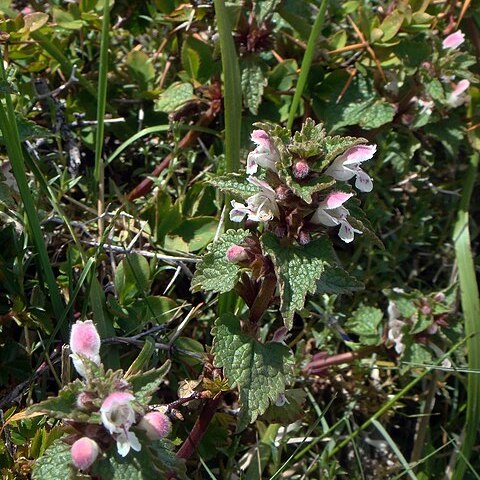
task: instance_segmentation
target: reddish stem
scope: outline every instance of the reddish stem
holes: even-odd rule
[[[221,393],[207,402],[200,415],[197,419],[193,428],[188,436],[178,451],[176,455],[179,458],[188,459],[194,453],[197,448],[199,443],[205,434],[212,419],[222,399],[222,395]]]
[[[145,178],[128,194],[127,198],[130,201],[145,195],[152,189],[153,181],[151,178]],[[218,106],[216,102],[212,102],[212,105],[200,119],[195,126],[198,127],[207,127],[214,119],[218,111]],[[182,150],[191,146],[198,138],[201,132],[197,130],[192,129],[182,138],[178,144],[177,150]],[[158,177],[164,169],[168,167],[175,155],[173,152],[168,154],[154,170],[150,175],[154,177]]]

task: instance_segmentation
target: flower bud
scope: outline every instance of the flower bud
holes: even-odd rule
[[[306,230],[301,230],[298,235],[298,240],[299,244],[303,246],[308,244],[311,240],[311,236],[310,236],[309,232],[305,231]]]
[[[138,426],[146,432],[147,437],[151,440],[157,440],[166,437],[170,433],[171,429],[171,423],[169,418],[163,413],[154,411],[146,414],[141,420]]]
[[[89,392],[81,392],[77,397],[76,403],[77,407],[78,408],[82,410],[93,410],[95,407],[93,403],[93,401],[95,397]]]
[[[90,319],[84,322],[78,321],[72,326],[70,338],[70,347],[72,352],[71,356],[76,370],[81,376],[85,377],[86,373],[85,366],[80,355],[82,355],[98,365],[100,362],[100,358],[99,354],[101,342],[100,337],[93,322]]]
[[[226,257],[229,262],[234,263],[238,263],[244,261],[248,259],[248,255],[244,247],[237,245],[232,245],[227,251],[226,253]]]
[[[292,169],[293,176],[298,179],[303,179],[309,174],[310,170],[309,164],[308,164],[306,160],[302,159],[293,164]]]
[[[82,437],[73,444],[71,448],[71,453],[72,461],[75,467],[81,470],[86,470],[94,463],[98,456],[100,452],[99,446],[95,441],[88,437]]]

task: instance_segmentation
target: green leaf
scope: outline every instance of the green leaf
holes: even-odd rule
[[[324,154],[323,143],[326,133],[322,123],[316,124],[311,118],[307,118],[302,127],[301,131],[295,132],[291,143],[288,147],[289,151],[304,159]]]
[[[438,102],[445,102],[445,96],[444,89],[441,82],[436,78],[425,79],[424,85],[426,93],[431,96],[432,99]]]
[[[228,312],[215,321],[215,327],[211,330],[214,336],[213,349],[215,356],[215,365],[223,367],[232,387],[237,386],[239,390],[242,407],[239,421],[238,430],[242,430],[259,416],[264,413],[270,404],[276,401],[279,395],[285,391],[285,385],[290,378],[292,363],[291,351],[285,345],[275,342],[263,344],[242,332],[238,318]]]
[[[262,420],[268,421],[270,423],[278,423],[282,425],[288,425],[305,417],[305,410],[303,406],[306,398],[306,394],[304,390],[298,388],[285,391],[286,403],[280,407],[274,404],[272,404],[262,416]]]
[[[381,37],[382,43],[392,39],[396,35],[400,29],[405,18],[404,14],[397,10],[395,10],[387,16],[383,21],[379,28],[383,31],[383,36]]]
[[[78,394],[84,389],[84,384],[79,379],[67,385],[59,392],[57,397],[52,397],[33,405],[27,409],[28,413],[42,412],[50,417],[64,420],[67,419],[79,421],[87,421],[91,417],[88,413],[78,410],[76,402]]]
[[[230,173],[225,175],[213,177],[208,179],[208,183],[221,190],[234,196],[242,199],[246,199],[260,191],[259,187],[252,184],[246,180],[247,176],[246,174]]]
[[[162,382],[164,377],[169,371],[171,364],[170,360],[168,360],[159,368],[155,369],[129,377],[128,380],[132,387],[135,397],[140,404],[148,405],[159,386]]]
[[[133,253],[125,256],[116,269],[114,282],[120,304],[124,303],[128,299],[133,298],[147,289],[150,279],[150,269],[147,259],[141,255]]]
[[[150,82],[154,79],[155,75],[155,70],[150,58],[147,54],[141,51],[134,50],[129,52],[126,59],[126,63],[129,70],[129,72],[138,83],[143,90],[146,90],[148,87]]]
[[[240,64],[241,72],[241,84],[242,88],[244,105],[248,108],[253,115],[257,115],[259,105],[261,104],[266,80],[261,66],[256,59],[246,59]]]
[[[226,259],[226,252],[230,246],[241,244],[249,234],[249,231],[239,230],[228,230],[215,242],[208,247],[208,251],[197,265],[196,271],[192,280],[191,288],[194,292],[202,289],[220,293],[227,292],[233,289],[237,282],[240,271],[240,267]]]
[[[214,217],[196,217],[184,221],[167,235],[164,242],[164,248],[167,250],[185,252],[195,252],[203,248],[207,245],[214,239],[218,226],[218,220]]]
[[[196,98],[194,93],[192,84],[186,83],[174,82],[165,91],[161,93],[159,98],[155,101],[154,110],[168,113],[173,112],[187,102]]]
[[[364,284],[351,275],[341,267],[337,267],[329,268],[331,267],[325,269],[325,271],[317,282],[317,293],[319,294],[323,293],[332,294],[350,294],[356,291],[364,289]]]
[[[34,12],[29,14],[25,15],[24,20],[24,27],[19,30],[19,33],[25,33],[34,31],[39,29],[47,23],[49,18],[48,14],[41,12]]]
[[[325,163],[322,163],[319,168],[322,169],[329,165],[336,157],[342,154],[350,148],[357,145],[368,143],[368,140],[360,137],[353,137],[331,136],[327,136],[324,141],[323,145],[324,147]]]
[[[278,5],[280,4],[280,0],[262,0],[261,2],[257,2],[254,4],[255,8],[254,13],[255,11],[255,16],[258,24],[262,23],[265,19],[265,18],[273,13]]]
[[[344,328],[348,332],[354,333],[360,337],[359,341],[363,345],[378,345],[381,341],[381,336],[379,332],[379,326],[383,319],[383,312],[378,308],[367,306],[362,306],[353,313],[351,318],[344,324]]]
[[[83,27],[84,23],[81,19],[77,19],[70,13],[65,10],[55,7],[53,9],[53,19],[56,24],[60,27],[69,30],[77,30]]]
[[[264,252],[272,258],[280,289],[280,308],[285,324],[288,329],[292,328],[294,312],[304,308],[305,298],[308,293],[314,294],[316,290],[316,283],[324,271],[327,265],[335,263],[334,253],[330,242],[327,237],[322,237],[311,242],[307,246],[293,245],[284,245],[273,233],[267,232],[261,238]]]
[[[299,197],[309,204],[313,201],[312,195],[317,192],[321,191],[330,187],[336,183],[335,179],[329,176],[324,175],[318,176],[310,176],[305,180],[297,181],[290,173],[290,169],[280,168],[278,174],[284,180],[293,192]]]
[[[395,106],[383,100],[377,100],[373,102],[367,102],[359,112],[360,117],[358,122],[361,127],[367,129],[374,129],[392,121],[396,112]]]
[[[184,42],[181,52],[181,59],[183,67],[186,71],[189,77],[193,79],[197,79],[200,66],[200,56],[198,52],[192,48],[190,48],[187,42]]]
[[[32,480],[54,480],[60,478],[67,480],[76,478],[75,469],[71,460],[70,445],[67,444],[60,440],[57,440],[46,450],[45,455],[34,462],[32,473]]]

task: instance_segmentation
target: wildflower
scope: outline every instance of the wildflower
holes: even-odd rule
[[[366,192],[370,192],[373,188],[373,183],[371,178],[360,168],[360,164],[372,158],[375,153],[377,148],[376,145],[359,145],[350,148],[344,153],[336,158],[330,166],[326,169],[325,174],[341,181],[346,181],[356,176],[355,186],[361,191]]]
[[[87,375],[84,362],[82,356],[99,365],[101,361],[99,353],[101,342],[100,337],[93,322],[90,319],[84,322],[78,321],[72,326],[70,338],[70,346],[72,353],[71,357],[75,368],[81,376],[86,377]]]
[[[100,451],[98,444],[95,441],[88,437],[82,437],[74,443],[71,448],[71,452],[72,462],[75,466],[77,468],[81,470],[86,470],[94,463],[98,456]]]
[[[110,433],[115,435],[118,453],[125,458],[131,448],[136,451],[141,451],[141,446],[135,434],[129,431],[130,427],[135,423],[135,412],[131,403],[135,398],[131,393],[117,391],[109,394],[103,402],[100,410],[102,422],[104,426]]]
[[[470,87],[470,83],[467,79],[463,79],[455,86],[448,99],[448,103],[454,108],[462,105],[467,99],[467,94],[463,93]]]
[[[407,323],[399,319],[400,313],[397,307],[394,302],[390,300],[387,311],[388,311],[388,339],[394,344],[395,350],[399,355],[403,353],[405,349],[405,345],[403,342],[403,329]]]
[[[248,259],[248,255],[244,247],[237,245],[233,245],[227,250],[226,255],[227,260],[232,263],[238,263],[244,261]]]
[[[354,238],[354,233],[358,233],[361,234],[362,232],[352,227],[347,219],[349,212],[343,205],[353,194],[349,194],[342,192],[332,192],[321,202],[311,218],[311,222],[315,224],[321,224],[325,226],[332,227],[340,225],[339,236],[345,243],[350,243]]]
[[[449,35],[443,40],[442,45],[443,49],[456,49],[463,43],[465,39],[465,35],[464,34],[461,30],[457,30],[457,31]]]
[[[255,194],[247,199],[247,206],[233,200],[232,200],[231,204],[233,208],[230,212],[230,220],[236,222],[241,222],[246,214],[248,219],[257,222],[267,222],[271,220],[275,217],[279,217],[279,210],[276,201],[275,191],[265,182],[254,177],[248,177],[248,181],[262,190],[260,192]]]
[[[290,404],[285,394],[284,393],[280,393],[282,394],[279,394],[275,402],[275,406],[279,407],[283,407],[286,404]]]
[[[268,134],[262,130],[254,130],[251,135],[251,140],[257,145],[254,151],[250,152],[247,158],[247,166],[246,171],[249,175],[257,173],[258,166],[277,172],[276,163],[279,160],[279,155]]]
[[[162,412],[155,411],[148,413],[143,417],[138,426],[146,432],[147,437],[151,440],[157,440],[166,437],[170,433],[171,429],[171,423],[169,418]]]

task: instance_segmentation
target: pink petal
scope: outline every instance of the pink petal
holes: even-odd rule
[[[148,412],[142,419],[139,424],[139,427],[146,431],[145,432],[150,440],[157,440],[166,437],[170,433],[171,429],[171,423],[169,418],[164,413],[158,412]]]
[[[457,84],[451,94],[451,95],[455,96],[459,96],[460,95],[469,88],[470,84],[470,83],[468,80],[464,79]]]
[[[464,42],[465,38],[464,34],[461,30],[457,30],[457,31],[449,35],[444,39],[442,43],[442,47],[445,49],[455,49]]]
[[[360,145],[349,148],[344,154],[340,155],[344,160],[344,165],[353,164],[358,164],[368,160],[372,158],[375,153],[377,149],[377,145]]]
[[[70,343],[71,351],[75,354],[82,354],[90,358],[99,354],[101,342],[99,334],[94,324],[90,319],[84,322],[78,321],[72,326],[70,338]]]
[[[256,144],[263,147],[268,148],[270,145],[270,138],[266,131],[260,130],[254,130],[251,135],[251,140]]]
[[[350,193],[340,192],[333,192],[328,195],[324,201],[325,207],[323,208],[330,209],[337,208],[347,201],[347,200],[353,196],[354,195]]]
[[[94,463],[97,458],[100,451],[98,444],[93,440],[87,437],[82,437],[74,443],[71,448],[72,463],[80,470],[86,470]]]
[[[116,405],[121,405],[126,404],[135,399],[134,395],[130,393],[126,392],[114,392],[109,395],[106,398],[103,402],[101,407],[101,411],[108,411],[112,409]]]

